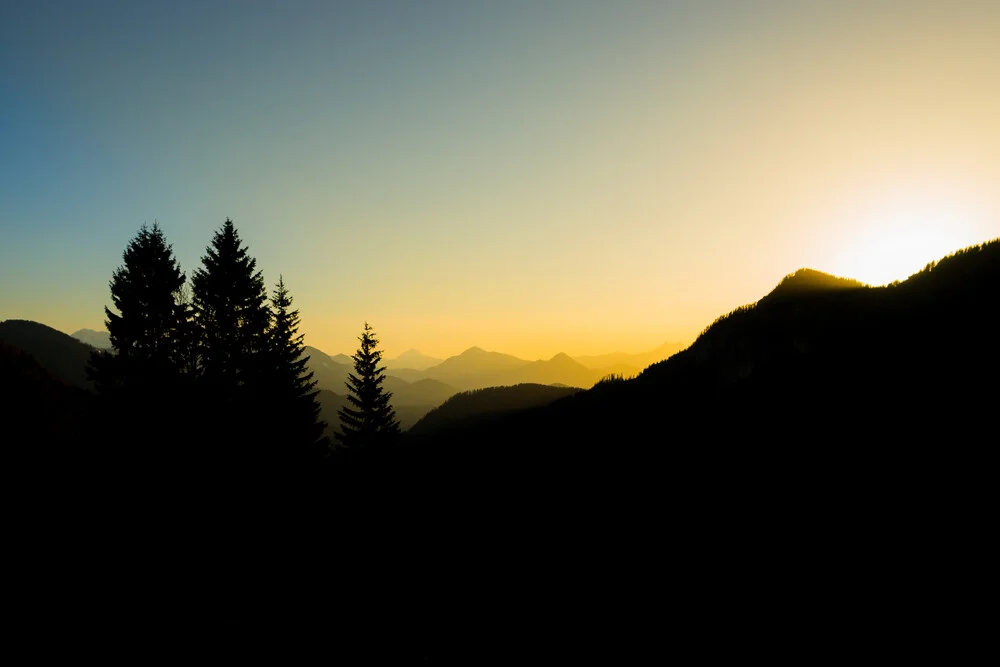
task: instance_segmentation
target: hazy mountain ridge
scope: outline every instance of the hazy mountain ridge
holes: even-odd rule
[[[587,355],[572,357],[583,366],[596,370],[603,370],[624,375],[636,374],[652,364],[661,361],[686,348],[686,344],[670,342],[662,345],[651,351],[642,353],[614,353],[599,355]]]
[[[417,371],[422,371],[441,363],[445,360],[423,354],[417,350],[411,348],[400,355],[394,358],[386,360],[385,364],[388,369],[411,369]]]
[[[99,349],[110,350],[112,349],[109,332],[105,331],[98,331],[84,328],[70,334],[73,338]]]
[[[546,360],[528,361],[511,355],[473,347],[423,371],[410,368],[391,368],[391,374],[409,382],[415,382],[422,379],[435,379],[464,391],[496,386],[510,386],[520,384],[562,384],[587,389],[607,375],[635,376],[652,360],[665,359],[679,348],[680,344],[668,343],[648,353],[636,354],[616,353],[586,357],[588,365],[561,352]]]

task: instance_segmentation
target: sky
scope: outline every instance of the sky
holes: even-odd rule
[[[535,360],[556,355],[647,351],[667,342],[690,342],[720,315],[762,297],[788,274],[804,266],[877,284],[903,278],[953,250],[1000,236],[1000,2],[692,0],[688,1],[566,0],[296,2],[292,1],[53,2],[16,0],[0,4],[0,318],[34,319],[66,332],[102,328],[111,275],[141,224],[159,223],[188,277],[197,269],[214,232],[230,217],[271,287],[281,274],[299,309],[306,343],[332,354],[354,352],[365,320],[373,325],[387,358],[412,348],[443,358],[475,345]]]

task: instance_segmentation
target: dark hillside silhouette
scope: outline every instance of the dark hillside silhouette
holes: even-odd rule
[[[770,293],[761,299],[759,303],[764,303],[797,298],[821,293],[848,290],[854,290],[866,287],[864,283],[852,279],[839,277],[810,269],[800,269],[784,278]]]
[[[468,542],[471,530],[485,544],[530,544],[534,558],[515,561],[516,548],[479,564],[494,576],[479,579],[478,596],[530,600],[544,584],[569,626],[624,631],[644,623],[645,595],[678,601],[678,626],[696,635],[720,626],[741,628],[758,637],[760,609],[810,609],[808,617],[782,614],[783,624],[805,639],[817,632],[815,621],[849,613],[857,621],[877,624],[883,616],[859,602],[877,597],[893,610],[895,622],[920,623],[952,595],[933,574],[943,568],[974,588],[976,575],[962,563],[984,564],[981,540],[992,456],[998,395],[993,378],[1000,376],[1000,239],[950,255],[902,283],[878,289],[798,271],[762,301],[719,318],[689,348],[647,368],[637,379],[614,379],[556,401],[422,439],[419,433],[404,434],[397,475],[385,483],[401,497],[421,499],[406,506],[406,516],[446,540],[457,529]],[[727,600],[725,611],[712,601]]]
[[[0,339],[0,394],[3,398],[2,410],[4,418],[0,428],[4,434],[5,449],[4,457],[11,465],[15,462],[54,465],[70,456],[73,449],[84,444],[93,403],[93,395],[81,388],[63,380],[41,366],[32,355]]]
[[[31,354],[43,368],[62,380],[82,388],[92,388],[92,384],[86,374],[86,364],[94,348],[46,325],[28,320],[11,320],[0,321],[0,339]]]
[[[574,387],[560,387],[526,383],[512,386],[494,387],[462,392],[453,396],[441,405],[428,413],[410,429],[410,433],[429,435],[448,429],[466,428],[471,425],[489,420],[501,414],[547,404],[555,400],[582,391]]]

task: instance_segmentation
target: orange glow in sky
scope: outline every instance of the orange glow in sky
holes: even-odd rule
[[[965,1],[707,2],[425,3],[308,3],[288,12],[273,3],[136,3],[94,1],[47,12],[45,3],[15,3],[0,24],[0,126],[6,129],[0,176],[0,318],[34,319],[65,331],[102,328],[109,281],[126,244],[144,222],[158,221],[189,278],[216,229],[231,216],[271,287],[281,273],[298,306],[307,343],[331,354],[354,352],[364,321],[372,323],[388,357],[412,348],[441,358],[475,346],[528,358],[650,350],[668,341],[689,342],[719,315],[764,296],[788,273],[804,266],[877,284],[903,278],[944,254],[1000,235],[1000,3]]]

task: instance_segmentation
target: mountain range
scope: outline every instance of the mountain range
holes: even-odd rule
[[[401,368],[405,368],[417,370],[423,370],[439,364],[445,360],[438,358],[429,356],[422,353],[415,349],[410,349],[396,357],[385,361],[386,367],[390,369]]]
[[[641,455],[680,460],[722,451],[735,467],[753,450],[780,468],[787,464],[769,458],[779,451],[794,458],[831,456],[823,465],[833,471],[840,465],[836,448],[864,453],[871,464],[885,465],[892,456],[910,457],[936,439],[962,446],[980,439],[977,425],[994,412],[999,399],[991,381],[1000,371],[1000,320],[996,316],[1000,292],[1000,239],[950,254],[903,281],[879,288],[809,269],[796,270],[756,302],[719,317],[688,348],[650,366],[635,378],[609,380],[483,431],[464,433],[463,439],[499,445],[517,440],[518,433],[530,432],[544,441],[603,443],[608,446],[634,448],[659,443]]]
[[[386,364],[394,364],[387,374],[384,387],[393,394],[392,403],[403,428],[408,429],[430,411],[460,392],[491,387],[525,385],[550,385],[586,389],[608,374],[635,375],[640,369],[633,365],[657,358],[680,346],[669,344],[643,355],[614,354],[587,358],[591,365],[609,362],[608,366],[601,368],[588,367],[565,354],[558,354],[547,360],[528,361],[509,355],[473,347],[458,355],[440,360],[411,349]],[[42,367],[69,384],[86,389],[92,388],[86,373],[86,364],[92,349],[110,349],[109,332],[81,329],[69,335],[40,323],[24,320],[0,321],[0,339],[32,355]],[[353,368],[353,360],[345,354],[330,355],[308,345],[304,351],[309,357],[308,365],[321,392],[322,415],[331,429],[338,423],[337,410],[346,403],[346,381]]]
[[[465,391],[495,386],[510,386],[518,384],[561,384],[574,387],[589,388],[602,378],[611,375],[634,376],[644,368],[635,364],[657,361],[669,356],[670,351],[680,349],[680,344],[667,344],[655,351],[637,355],[617,354],[588,358],[592,366],[587,366],[561,352],[547,360],[528,361],[508,354],[472,347],[435,365],[422,370],[411,368],[389,368],[389,374],[412,383],[424,379],[434,379],[449,385],[458,390]],[[608,361],[608,365],[597,365],[604,361]]]
[[[679,345],[669,344],[643,355],[606,355],[612,365],[596,369],[587,367],[565,354],[558,354],[547,360],[527,361],[514,356],[474,347],[422,370],[403,367],[388,367],[384,388],[392,393],[392,403],[403,428],[409,428],[428,412],[459,392],[495,387],[522,385],[556,385],[583,389],[591,387],[603,377],[610,375],[633,376],[641,370],[624,362],[641,363],[650,359],[657,360]],[[345,355],[331,356],[316,348],[307,345],[305,352],[309,357],[308,367],[314,374],[324,407],[324,419],[330,424],[336,424],[336,410],[345,404],[346,381],[353,368],[353,361]],[[422,364],[437,360],[411,350],[397,358]],[[604,358],[592,357],[600,362]]]
[[[971,372],[991,368],[996,352],[995,301],[991,294],[996,278],[1000,239],[947,256],[904,281],[882,288],[804,268],[789,275],[758,301],[722,316],[704,331],[692,345],[671,355],[676,346],[666,345],[645,355],[604,355],[584,358],[594,369],[562,353],[546,360],[531,361],[475,347],[423,369],[393,367],[384,382],[403,425],[408,427],[458,393],[490,387],[529,385],[554,385],[585,389],[539,409],[547,425],[561,421],[551,416],[565,414],[565,432],[580,437],[611,437],[615,429],[628,429],[630,440],[639,437],[640,425],[656,430],[666,409],[672,421],[692,430],[699,423],[731,436],[737,422],[759,423],[760,415],[770,414],[771,438],[790,439],[811,420],[826,420],[830,404],[843,406],[838,418],[812,437],[844,436],[865,415],[881,418],[881,425],[866,432],[883,434],[889,426],[873,405],[851,397],[879,395],[884,402],[922,407],[906,424],[930,422],[940,429],[940,405],[967,415],[981,395],[968,393]],[[85,364],[94,347],[37,322],[8,320],[0,322],[0,340],[31,354],[43,368],[65,382],[88,389]],[[332,415],[345,402],[345,382],[352,368],[346,355],[331,356],[309,346],[309,367],[323,393],[325,415]],[[929,385],[935,389],[953,385],[962,391],[926,393],[936,397],[932,404],[918,389]],[[410,350],[400,359],[428,363],[431,359]],[[627,362],[640,363],[663,356],[639,373]],[[620,426],[615,414],[628,406],[630,416]],[[82,330],[75,336],[101,343],[94,333]],[[476,438],[498,438],[503,428]]]

